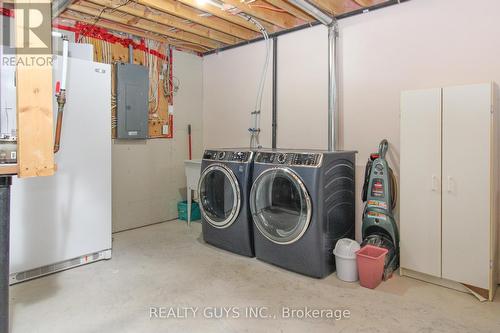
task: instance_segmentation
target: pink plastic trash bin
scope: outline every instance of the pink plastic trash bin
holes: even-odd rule
[[[370,245],[367,245],[362,248],[356,252],[357,263],[359,278],[361,286],[372,289],[374,289],[381,283],[383,276],[385,260],[385,257],[388,251],[387,249]]]

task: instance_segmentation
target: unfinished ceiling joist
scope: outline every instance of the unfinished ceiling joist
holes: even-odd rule
[[[229,34],[242,39],[249,40],[259,36],[256,32],[242,26],[234,24],[216,17],[210,17],[200,16],[201,13],[190,7],[176,1],[162,0],[136,0],[140,4],[173,15],[186,19],[190,21],[204,26],[213,29]]]
[[[268,3],[276,7],[286,11],[300,19],[304,21],[305,22],[309,22],[314,21],[314,18],[304,12],[291,4],[287,1],[285,0],[266,0]]]
[[[69,20],[76,22],[76,21],[114,31],[118,31],[124,33],[148,39],[167,44],[187,50],[192,51],[198,53],[203,53],[207,51],[207,48],[197,45],[190,43],[184,43],[181,41],[160,36],[160,35],[146,31],[134,28],[127,27],[126,25],[116,23],[105,20],[99,20],[97,23],[92,19],[88,17],[83,17],[80,15],[76,15],[70,11],[67,11],[60,15],[60,19],[61,18]],[[61,22],[63,25],[67,22]]]
[[[170,27],[147,22],[144,19],[134,24],[134,27],[159,34],[196,44],[210,48],[217,48],[221,46],[221,44],[209,39],[183,31],[173,31]],[[98,9],[80,5],[70,5],[69,8],[74,11],[89,15],[106,19],[118,23],[127,25],[129,20],[127,17],[121,17],[117,15],[109,14],[104,11]]]
[[[64,14],[70,14],[73,19],[103,27],[113,25],[118,26],[110,29],[124,32],[130,29],[141,32],[138,36],[152,34],[158,39],[172,40],[189,45],[184,48],[198,52],[206,53],[246,44],[261,39],[261,34],[258,27],[247,19],[252,17],[259,21],[269,34],[273,36],[317,24],[316,20],[309,14],[291,1],[285,0],[256,0],[252,1],[232,0],[208,0],[204,1],[194,0],[79,0],[72,4]],[[321,9],[325,14],[341,18],[405,1],[389,0],[308,0],[309,3]],[[79,19],[80,14],[85,15],[84,20]]]
[[[363,7],[369,7],[374,6],[381,3],[386,2],[385,0],[354,0],[357,4]]]
[[[136,18],[141,18],[157,23],[174,28],[219,42],[226,44],[234,44],[242,41],[242,39],[214,30],[199,25],[186,22],[181,19],[172,17],[172,16],[155,11],[154,12],[148,8],[141,5],[129,6],[131,5],[125,5],[118,8],[120,2],[108,0],[88,0],[88,2],[104,7],[113,8],[117,8],[117,11],[129,14],[135,16]]]
[[[216,17],[235,24],[244,28],[252,30],[258,33],[259,29],[253,24],[247,20],[235,14],[230,11],[221,9],[219,7],[208,4],[202,4],[197,0],[178,0],[179,2],[194,8],[198,9],[203,12],[207,13]],[[270,24],[262,21],[263,26],[270,32],[274,32],[279,30],[279,27]]]
[[[281,28],[290,28],[299,25],[303,24],[305,22],[292,15],[288,13],[283,13],[267,9],[264,7],[272,7],[268,3],[267,6],[260,3],[256,2],[249,4],[244,3],[239,0],[224,0],[224,3],[233,6],[246,13],[259,19],[264,20]]]
[[[357,10],[363,7],[353,0],[338,1],[324,0],[311,0],[310,2],[320,8],[324,10],[333,15],[338,15]]]
[[[338,20],[364,13],[370,11],[376,10],[408,1],[410,0],[388,0],[379,3],[373,6],[366,8],[361,8],[357,10],[343,13],[334,17]],[[289,33],[297,31],[322,23],[315,21],[306,24],[289,29],[279,31],[275,33],[270,34],[269,37],[272,38],[280,36]],[[264,40],[262,37],[249,41],[234,45],[230,45],[220,49],[208,51],[203,54],[207,55],[235,48]]]

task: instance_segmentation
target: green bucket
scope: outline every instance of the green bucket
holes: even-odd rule
[[[187,201],[180,201],[182,202],[178,202],[177,209],[178,207],[178,219],[180,220],[187,221],[188,211],[188,205]],[[191,221],[194,221],[201,220],[201,214],[199,206],[197,202],[192,202],[191,207]]]

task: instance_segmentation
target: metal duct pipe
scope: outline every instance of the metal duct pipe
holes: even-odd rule
[[[277,148],[277,107],[278,109],[277,100],[277,80],[278,70],[277,65],[278,67],[277,55],[278,39],[276,36],[273,40],[273,69],[272,78],[273,76],[272,85],[272,149]]]
[[[337,43],[339,34],[337,22],[332,23],[328,28],[328,90],[328,151],[340,150],[339,144],[340,132],[339,134],[340,124],[340,114],[338,98],[338,82],[339,78],[338,71],[338,47]]]
[[[338,83],[337,47],[338,35],[338,27],[336,19],[323,11],[314,5],[305,0],[290,0],[288,1],[316,19],[320,22],[328,27],[328,66],[329,70],[328,79],[329,84],[328,91],[328,151],[339,150],[339,122]]]
[[[314,5],[305,0],[291,0],[287,1],[289,2],[302,10],[308,14],[316,19],[323,24],[328,26],[334,23],[335,19],[330,15],[326,13],[325,12]]]

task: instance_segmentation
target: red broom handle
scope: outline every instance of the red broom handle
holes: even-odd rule
[[[188,146],[189,156],[189,160],[193,159],[192,158],[192,143],[191,130],[191,126],[189,123],[188,128]]]

